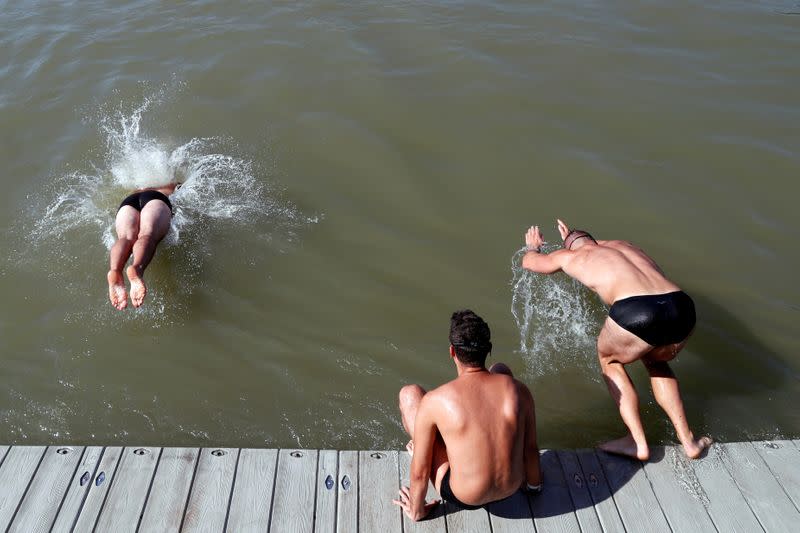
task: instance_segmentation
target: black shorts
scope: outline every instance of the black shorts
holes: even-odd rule
[[[684,341],[692,331],[696,323],[696,316],[694,302],[683,290],[665,294],[633,296],[616,301],[609,310],[609,317],[621,327],[643,340],[652,346],[657,347],[678,343]]]
[[[126,197],[119,206],[118,210],[127,205],[132,207],[138,211],[142,210],[146,204],[152,200],[160,200],[166,204],[172,213],[172,205],[167,195],[155,190],[145,190],[143,191],[136,192]]]
[[[448,469],[443,478],[441,484],[441,489],[440,494],[442,498],[460,509],[469,510],[479,509],[483,507],[483,505],[472,505],[461,502],[452,492],[449,484],[449,480],[451,471]]]

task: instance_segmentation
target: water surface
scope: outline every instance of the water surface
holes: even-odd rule
[[[692,427],[724,440],[799,435],[800,307],[797,200],[800,189],[800,17],[797,2],[524,2],[508,1],[219,3],[195,2],[177,8],[145,0],[106,2],[0,2],[0,250],[0,355],[0,441],[360,448],[400,446],[404,441],[396,410],[396,392],[407,381],[431,387],[454,376],[446,348],[450,312],[471,306],[492,325],[495,360],[505,360],[534,391],[543,446],[588,446],[624,431],[599,375],[592,343],[605,312],[598,301],[563,278],[524,278],[512,268],[527,225],[540,224],[554,241],[556,216],[605,238],[626,238],[645,248],[697,302],[700,324],[675,366]],[[104,277],[114,209],[128,189],[172,176],[188,180],[176,199],[175,228],[146,275],[152,290],[142,310],[117,313],[108,303]],[[653,400],[642,368],[633,368],[649,438],[672,443],[674,434]],[[519,328],[514,312],[532,318]]]

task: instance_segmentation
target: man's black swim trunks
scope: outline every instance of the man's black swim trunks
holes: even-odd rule
[[[480,509],[484,505],[478,505],[478,506],[467,504],[462,502],[453,494],[449,484],[450,475],[451,471],[448,469],[443,478],[441,484],[441,489],[440,494],[443,499],[448,502],[461,509],[468,510]]]
[[[152,200],[162,200],[170,209],[172,212],[172,205],[168,197],[164,194],[155,190],[143,190],[145,191],[136,192],[130,195],[123,200],[118,209],[118,210],[127,205],[132,207],[138,211],[141,211],[148,202]]]
[[[657,347],[681,342],[686,339],[693,329],[696,322],[695,306],[691,298],[681,290],[665,294],[634,296],[616,301],[609,310],[609,317],[626,330],[632,333],[652,346]]]

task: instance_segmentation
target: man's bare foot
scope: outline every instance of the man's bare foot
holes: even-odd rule
[[[127,305],[127,295],[123,277],[120,271],[109,270],[107,277],[109,288],[109,299],[114,307],[119,310],[123,310]]]
[[[147,293],[147,289],[143,279],[137,271],[137,269],[132,265],[127,268],[126,273],[131,285],[130,290],[131,301],[133,306],[137,308],[141,306]]]
[[[687,456],[691,459],[696,459],[700,457],[706,449],[710,447],[714,440],[707,436],[704,436],[700,438],[695,440],[693,439],[689,445],[684,445],[684,449]]]
[[[413,444],[413,440],[409,440],[409,441],[406,446],[406,449],[410,457],[413,457],[414,448]]]
[[[645,461],[649,458],[649,449],[646,444],[642,446],[637,445],[632,436],[629,434],[624,437],[604,443],[598,446],[599,449],[609,453],[626,456]]]

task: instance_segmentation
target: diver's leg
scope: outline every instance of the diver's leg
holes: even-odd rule
[[[140,216],[138,210],[128,205],[120,207],[115,220],[115,228],[117,235],[117,239],[110,252],[109,270],[107,276],[109,288],[109,298],[112,304],[116,309],[121,310],[127,306],[127,297],[122,270],[130,257],[139,229]]]
[[[698,458],[709,445],[713,442],[711,438],[706,436],[696,439],[689,427],[678,385],[677,379],[666,361],[662,360],[653,360],[648,356],[642,359],[648,371],[655,399],[670,419],[687,456],[692,459]],[[675,355],[683,346],[673,345],[672,351]]]
[[[144,272],[154,256],[158,244],[169,231],[171,218],[171,211],[165,203],[159,200],[151,200],[142,208],[139,227],[139,233],[133,248],[133,261],[126,271],[129,280],[131,284],[131,301],[135,308],[141,306],[146,295],[146,287],[143,277]]]
[[[411,438],[406,447],[410,455],[413,455],[414,450],[413,443],[413,434],[416,415],[422,398],[426,392],[421,386],[415,385],[407,385],[401,388],[399,395],[399,404],[402,421],[404,428]],[[449,468],[449,464],[445,444],[438,432],[434,444],[430,476],[431,481],[438,490],[442,479]]]
[[[624,455],[643,460],[649,459],[649,450],[639,412],[638,394],[623,365],[640,358],[653,347],[626,331],[609,318],[600,333],[597,345],[602,373],[610,394],[618,407],[620,415],[628,429],[629,433],[624,437],[601,444],[599,448],[606,452]]]

